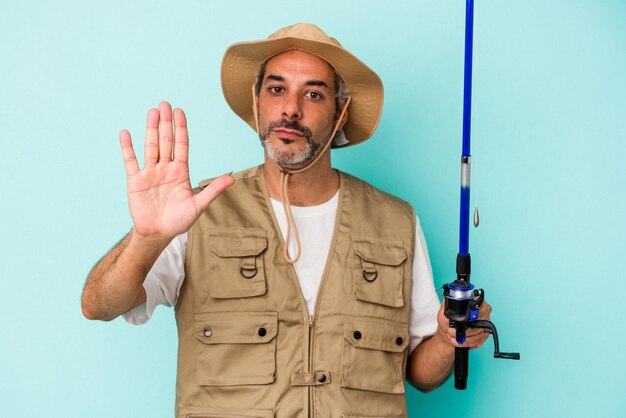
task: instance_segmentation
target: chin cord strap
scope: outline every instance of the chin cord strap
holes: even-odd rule
[[[280,189],[282,203],[285,214],[287,218],[287,230],[283,252],[283,256],[287,263],[292,264],[296,263],[301,255],[301,244],[296,224],[291,211],[291,204],[289,203],[288,186],[289,175],[301,173],[307,170],[317,163],[330,147],[334,137],[351,101],[351,97],[349,95],[331,134],[327,142],[317,156],[308,164],[301,168],[293,170],[281,166]],[[258,99],[253,85],[253,111],[258,134],[260,135],[258,113]],[[296,241],[297,249],[295,257],[291,258],[289,254],[288,247],[290,241],[292,226],[294,235]]]

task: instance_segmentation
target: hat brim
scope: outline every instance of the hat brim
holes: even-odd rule
[[[295,49],[315,55],[329,63],[341,75],[351,95],[351,100],[348,110],[348,120],[343,129],[349,142],[341,147],[355,145],[368,139],[374,132],[379,122],[382,112],[384,94],[383,85],[378,75],[347,50],[329,43],[299,38],[287,37],[281,38],[237,43],[228,48],[222,61],[221,80],[224,97],[234,112],[256,131],[253,109],[252,85],[256,82],[256,76],[261,64],[279,53]]]

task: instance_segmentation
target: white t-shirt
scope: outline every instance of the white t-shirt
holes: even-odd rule
[[[305,207],[291,206],[292,214],[298,230],[301,243],[301,258],[293,265],[309,312],[313,314],[315,301],[325,265],[321,260],[327,259],[335,223],[339,193],[321,205]],[[185,277],[184,266],[188,234],[184,233],[176,237],[161,254],[149,272],[143,284],[146,292],[146,302],[122,316],[127,322],[138,325],[148,321],[157,305],[175,306]],[[434,288],[434,282],[426,244],[418,219],[416,227],[416,237],[412,279],[413,281],[409,319],[410,353],[425,338],[434,334],[438,328],[436,318],[440,304]],[[286,234],[287,222],[282,203],[276,200],[270,199],[284,239]],[[293,257],[296,253],[296,243],[292,233],[289,245],[289,254]]]

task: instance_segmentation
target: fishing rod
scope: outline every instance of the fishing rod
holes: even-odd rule
[[[472,0],[466,0],[465,43],[464,78],[463,120],[461,167],[460,213],[460,226],[459,249],[457,256],[456,266],[457,280],[443,285],[445,302],[444,315],[449,319],[450,327],[456,328],[456,341],[462,345],[466,340],[466,331],[470,328],[480,328],[493,335],[494,343],[494,357],[499,358],[520,360],[520,353],[504,353],[499,351],[499,342],[496,327],[492,322],[485,320],[478,320],[479,310],[484,301],[484,289],[476,289],[470,282],[471,266],[471,260],[469,250],[470,167],[471,158],[470,145],[472,73],[473,27],[474,4]],[[456,347],[455,352],[455,363],[454,367],[455,383],[455,388],[462,390],[467,388],[469,349]],[[474,214],[474,226],[478,226],[479,219],[477,209]]]

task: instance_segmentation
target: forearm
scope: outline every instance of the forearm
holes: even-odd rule
[[[453,369],[454,359],[454,347],[449,344],[445,335],[444,336],[438,329],[437,333],[422,342],[413,352],[409,358],[407,370],[407,379],[414,387],[423,392],[429,392],[440,386],[450,375]]]
[[[156,239],[152,240],[143,238],[132,231],[103,257],[93,268],[86,281],[81,301],[83,313],[88,319],[110,320],[130,310],[145,301],[145,292],[142,285],[147,274],[159,255],[170,241],[163,239]]]

